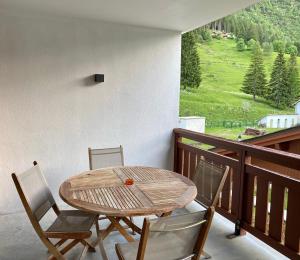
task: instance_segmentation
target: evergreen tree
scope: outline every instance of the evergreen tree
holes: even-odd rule
[[[284,41],[279,40],[275,40],[273,43],[274,51],[277,52],[285,52],[286,44]]]
[[[255,49],[257,44],[256,40],[252,39],[251,39],[247,42],[247,46],[249,50],[254,50]]]
[[[208,42],[212,41],[211,31],[205,28],[201,28],[197,30],[195,30],[197,31],[204,41]]]
[[[262,45],[263,50],[263,54],[266,56],[271,56],[273,52],[273,47],[272,43],[266,42],[265,41]]]
[[[195,87],[195,88],[199,87],[201,80],[200,66],[200,62],[199,57],[197,52],[195,36],[193,32],[188,32],[182,35],[181,65],[181,84],[185,90],[186,87]]]
[[[298,51],[297,55],[300,56],[300,41],[296,42],[294,44],[296,47]]]
[[[255,100],[257,96],[264,96],[266,91],[266,82],[267,84],[263,60],[262,53],[261,49],[259,45],[256,45],[253,50],[252,52],[252,56],[250,65],[244,79],[242,90],[244,93],[253,95],[253,99]]]
[[[296,54],[292,54],[291,56],[290,54],[290,59],[288,65],[287,78],[288,76],[288,87],[289,101],[289,105],[291,105],[299,99],[300,95],[300,85],[299,72],[297,66],[297,59]]]
[[[238,39],[237,42],[236,47],[238,51],[244,51],[246,49],[246,45],[244,39],[242,38]]]
[[[281,107],[285,107],[289,104],[288,82],[286,63],[283,51],[280,51],[275,59],[271,75],[271,78],[268,87],[268,93],[267,98],[275,103],[275,104],[277,108]]]
[[[296,46],[291,44],[292,45],[289,45],[286,49],[286,53],[292,55],[297,55],[298,54],[298,50]]]

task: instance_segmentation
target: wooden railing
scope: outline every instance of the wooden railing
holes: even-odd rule
[[[230,166],[231,171],[226,181],[221,194],[217,211],[224,216],[236,224],[235,233],[238,236],[242,230],[246,230],[278,251],[292,259],[300,259],[299,247],[300,229],[300,155],[294,154],[272,149],[228,140],[183,129],[174,129],[175,140],[174,143],[174,171],[187,177],[191,178],[195,172],[197,161],[202,156],[206,159],[219,164]],[[269,169],[260,167],[251,163],[252,158],[258,158],[269,163],[274,163],[279,166],[280,172],[276,172]],[[299,178],[292,178],[285,175],[283,169],[291,169],[299,171]],[[191,140],[203,144],[211,145],[219,149],[202,149],[200,145],[189,144]]]

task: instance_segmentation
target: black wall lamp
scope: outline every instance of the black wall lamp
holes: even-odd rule
[[[104,82],[104,74],[95,74],[94,79],[96,83],[100,83]]]

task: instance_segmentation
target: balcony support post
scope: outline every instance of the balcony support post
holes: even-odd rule
[[[251,163],[251,157],[247,155],[246,151],[242,149],[239,153],[238,157],[239,163],[238,169],[239,179],[239,193],[238,191],[239,197],[237,215],[237,219],[235,223],[235,229],[234,233],[227,236],[227,238],[231,239],[237,237],[237,236],[241,236],[246,234],[246,231],[241,228],[241,222],[243,215],[243,199],[244,185],[245,167],[247,162],[247,164]]]

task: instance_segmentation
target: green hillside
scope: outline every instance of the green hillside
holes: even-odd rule
[[[270,114],[289,114],[294,112],[292,108],[284,110],[278,110],[263,99],[259,98],[254,102],[252,96],[245,94],[240,91],[245,73],[248,67],[250,61],[251,51],[238,52],[236,48],[236,41],[228,39],[214,40],[209,43],[198,44],[198,50],[200,58],[202,77],[201,86],[197,89],[193,89],[181,90],[180,101],[180,116],[205,116],[207,121],[211,122],[229,120],[239,121],[250,120],[258,120],[264,116]],[[273,62],[276,56],[274,52],[272,56],[264,57],[264,62],[266,69],[267,77],[271,73]],[[233,130],[235,137],[237,132],[241,130]],[[300,63],[300,58],[298,58],[298,66]]]
[[[222,18],[207,25],[204,27],[216,30],[230,32],[239,38],[242,38],[246,41],[253,39],[260,42],[261,44],[265,42],[273,43],[278,40],[283,41],[287,49],[290,45],[295,45],[298,49],[300,57],[300,30],[299,26],[300,22],[300,0],[263,0],[252,6],[227,17]]]

